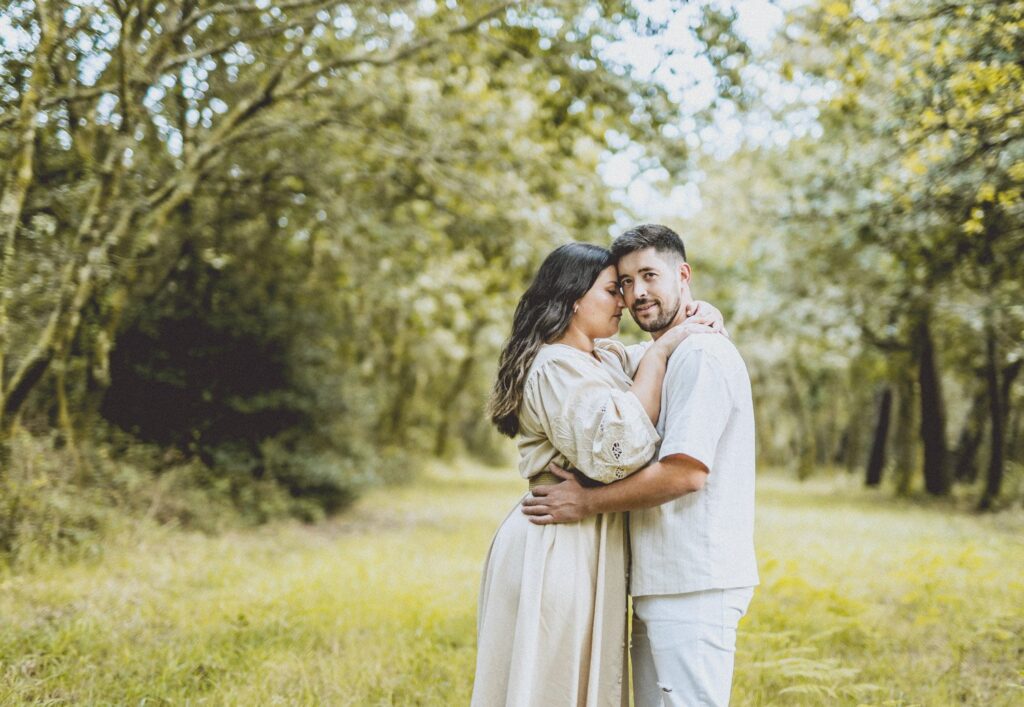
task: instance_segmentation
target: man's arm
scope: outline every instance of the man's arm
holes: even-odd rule
[[[555,485],[535,488],[523,503],[523,510],[533,522],[551,523],[576,521],[597,513],[632,510],[653,507],[703,488],[731,410],[731,394],[723,371],[710,353],[701,347],[670,358],[665,384],[672,396],[666,397],[665,428],[661,446],[661,459],[626,478],[604,487],[584,488],[566,472],[551,470],[567,480]]]
[[[574,522],[599,513],[633,510],[657,506],[703,488],[709,469],[698,460],[683,454],[676,454],[665,458],[644,468],[621,481],[599,487],[583,487],[572,474],[553,464],[549,465],[551,471],[565,480],[557,485],[537,486],[523,502],[523,511],[533,523],[542,525],[555,523]]]

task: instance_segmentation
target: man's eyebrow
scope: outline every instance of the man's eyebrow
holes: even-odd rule
[[[657,272],[657,268],[650,266],[645,267],[641,268],[637,271],[636,275],[643,274],[647,272]],[[620,282],[624,279],[630,278],[634,275],[626,273],[619,276],[619,280]]]

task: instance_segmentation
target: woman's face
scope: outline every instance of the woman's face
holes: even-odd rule
[[[585,295],[576,302],[578,306],[572,321],[578,329],[591,338],[607,338],[617,333],[625,304],[619,291],[617,269],[610,265],[601,272],[593,285]]]

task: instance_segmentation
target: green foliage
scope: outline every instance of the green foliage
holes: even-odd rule
[[[906,492],[923,467],[930,492],[948,494],[948,476],[976,486],[973,493],[987,499],[1000,482],[975,485],[984,476],[997,480],[1002,458],[1022,460],[1020,362],[1024,357],[1024,310],[1020,308],[1024,212],[1015,165],[1024,157],[1021,121],[1020,23],[1024,10],[1021,2],[956,4],[927,0],[902,0],[880,5],[820,2],[794,7],[772,49],[748,61],[776,75],[744,86],[751,111],[744,118],[752,130],[785,132],[785,144],[751,140],[725,161],[703,158],[702,212],[682,230],[694,233],[694,253],[708,252],[697,264],[699,295],[722,303],[750,365],[760,409],[770,411],[771,424],[758,431],[763,458],[798,472],[837,463],[855,470],[866,464],[877,417],[877,395],[887,387],[895,392],[897,416],[887,437],[891,470],[903,475],[899,488]],[[996,396],[1002,409],[996,415],[988,402]],[[993,442],[994,420],[1000,421],[1000,440]],[[793,100],[779,100],[780,89],[792,91]]]
[[[308,520],[344,508],[362,484],[410,477],[424,456],[475,453],[495,460],[505,453],[481,416],[495,359],[515,300],[544,252],[567,240],[605,241],[617,206],[597,171],[603,157],[629,143],[645,147],[648,164],[678,175],[687,165],[687,147],[660,129],[680,115],[665,88],[606,58],[602,49],[627,32],[644,29],[641,14],[629,1],[582,5],[561,0],[515,5],[304,2],[248,6],[206,2],[139,5],[57,0],[46,3],[17,2],[0,11],[7,40],[0,69],[0,153],[3,169],[0,227],[0,450],[18,424],[38,432],[58,427],[61,438],[87,456],[91,430],[106,420],[195,464],[194,482],[260,518],[276,517],[283,506]],[[696,41],[722,45],[717,62],[741,51],[725,14],[715,14],[715,32]]]
[[[182,459],[175,495],[191,482],[264,520],[286,512],[311,520],[344,508],[364,485],[410,478],[429,455],[505,461],[508,452],[481,413],[513,305],[544,252],[569,239],[605,242],[621,207],[597,173],[605,157],[639,145],[643,167],[678,181],[692,166],[674,93],[611,59],[604,49],[625,33],[662,33],[629,1],[583,5],[556,0],[515,6],[300,3],[251,10],[208,2],[120,10],[110,3],[14,3],[1,12],[13,38],[0,65],[0,151],[4,166],[0,251],[0,440],[17,424],[95,455],[88,432],[108,421]],[[1021,91],[1019,2],[953,5],[931,0],[901,0],[876,8],[832,1],[797,6],[771,52],[757,55],[733,32],[736,16],[727,4],[704,3],[692,36],[715,71],[715,108],[730,103],[783,126],[813,115],[815,127],[780,147],[748,146],[724,162],[701,158],[703,212],[682,230],[693,245],[697,295],[721,305],[749,362],[763,423],[758,432],[762,459],[807,476],[820,467],[857,469],[867,458],[880,390],[896,391],[889,464],[905,494],[916,486],[921,430],[951,448],[952,474],[971,484],[995,456],[986,404],[987,371],[1005,388],[1003,503],[1013,503],[1024,443],[1020,380],[1024,318],[1021,308]],[[772,72],[800,97],[787,104],[747,80],[755,69]],[[924,340],[934,341],[938,385],[924,395]]]
[[[88,556],[98,553],[104,533],[110,532],[112,524],[119,529],[117,513],[105,501],[103,490],[93,487],[86,492],[68,476],[74,467],[72,455],[55,453],[46,442],[20,434],[15,440],[15,463],[8,466],[0,481],[0,562],[25,566],[53,554]]]
[[[379,475],[374,464],[385,464],[387,457],[369,461],[357,469],[348,461],[304,448],[285,448],[272,440],[265,443],[265,470],[254,474],[254,457],[248,450],[222,446],[213,451],[209,464],[172,448],[146,444],[114,428],[104,428],[77,450],[69,448],[57,435],[39,437],[20,430],[11,438],[12,456],[0,481],[0,565],[22,572],[40,563],[100,556],[120,535],[129,539],[153,524],[214,534],[286,517],[320,520],[349,506],[358,491]]]

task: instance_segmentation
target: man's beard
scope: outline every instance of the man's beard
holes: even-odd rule
[[[636,312],[631,309],[634,320],[642,330],[649,333],[660,331],[670,326],[679,312],[680,304],[679,300],[675,303],[675,307],[670,311],[665,308],[660,300],[652,300],[656,305],[661,314],[654,319],[647,321],[643,321],[637,316]],[[647,301],[640,303],[635,303],[634,306],[649,303]]]

